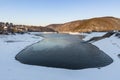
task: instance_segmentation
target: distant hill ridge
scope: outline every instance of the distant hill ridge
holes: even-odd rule
[[[109,17],[99,17],[88,19],[82,20],[78,20],[65,23],[61,24],[51,24],[47,26],[41,27],[43,26],[38,26],[22,25],[14,25],[16,24],[5,22],[7,23],[1,22],[0,23],[0,34],[7,33],[23,32],[86,32],[101,31],[111,31],[116,30],[120,31],[120,18],[113,17],[107,16]]]
[[[59,32],[85,32],[100,31],[107,31],[116,30],[120,30],[120,18],[118,18],[107,16],[109,17],[100,17],[88,19],[82,20],[80,20],[69,22],[62,24],[52,24],[45,27],[47,27]]]

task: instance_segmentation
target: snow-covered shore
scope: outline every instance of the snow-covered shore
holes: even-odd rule
[[[50,68],[38,66],[28,65],[23,64],[15,60],[15,56],[16,54],[27,46],[39,41],[42,39],[41,37],[28,34],[24,34],[22,35],[16,34],[18,35],[0,35],[0,51],[1,49],[0,56],[0,65],[1,63],[0,70],[0,80],[114,80],[112,79],[118,80],[119,78],[120,71],[119,70],[120,64],[120,60],[117,55],[120,54],[120,39],[114,36],[114,35],[109,38],[104,39],[96,42],[94,43],[93,44],[100,48],[102,50],[107,54],[112,57],[114,61],[111,65],[104,67],[100,69],[95,68],[79,70],[72,70],[62,69]],[[85,34],[87,35],[85,39],[86,40],[92,37],[96,36],[96,34],[101,35],[105,34],[103,33],[93,33],[91,34]]]

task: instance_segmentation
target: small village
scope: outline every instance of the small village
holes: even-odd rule
[[[22,25],[15,25],[12,23],[7,23],[9,22],[3,23],[5,22],[0,22],[0,34],[9,34],[20,33],[24,33],[28,31],[28,28],[26,26]]]
[[[51,29],[46,27],[38,26],[22,25],[15,25],[12,23],[7,23],[9,22],[3,23],[5,22],[0,22],[0,34],[11,34],[20,33],[21,34],[29,32],[53,32],[55,31]]]

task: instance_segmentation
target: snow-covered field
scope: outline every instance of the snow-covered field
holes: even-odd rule
[[[109,38],[104,39],[96,42],[94,43],[93,44],[100,48],[102,50],[106,53],[113,58],[114,62],[110,65],[107,66],[100,69],[94,68],[79,70],[72,70],[62,69],[50,68],[38,66],[26,65],[19,62],[14,59],[16,58],[14,58],[16,54],[27,46],[39,41],[42,39],[41,37],[28,34],[24,34],[22,35],[16,34],[18,35],[0,35],[0,80],[114,80],[119,80],[120,71],[120,60],[117,55],[120,54],[120,39],[116,37],[114,37],[114,35]],[[85,34],[87,35],[85,39],[83,40],[88,40],[88,39],[97,35],[102,35],[106,33],[93,33],[91,34]]]

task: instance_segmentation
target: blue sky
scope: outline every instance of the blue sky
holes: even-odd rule
[[[120,5],[120,0],[0,0],[0,21],[11,22],[15,23],[16,24],[20,24],[37,25],[46,25],[54,23],[62,23],[71,21],[76,20],[85,19],[94,17],[109,16],[119,17],[120,19],[120,9],[119,11]]]

